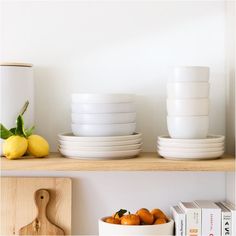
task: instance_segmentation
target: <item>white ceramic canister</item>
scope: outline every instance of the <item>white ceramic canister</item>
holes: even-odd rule
[[[11,128],[15,126],[15,122],[18,115],[25,102],[28,100],[29,104],[28,108],[24,115],[25,126],[28,127],[34,125],[34,90],[33,69],[33,65],[24,63],[0,63],[0,108],[0,122],[7,128]]]

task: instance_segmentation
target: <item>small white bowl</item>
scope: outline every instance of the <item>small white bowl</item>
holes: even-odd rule
[[[209,96],[209,87],[210,87],[209,83],[205,82],[190,82],[186,83],[178,82],[174,82],[172,83],[168,83],[167,86],[167,94],[168,98],[173,99],[200,98],[208,98]]]
[[[111,124],[128,123],[132,123],[136,121],[136,113],[115,113],[97,114],[84,114],[72,113],[72,123],[87,124]]]
[[[74,135],[81,136],[98,136],[96,137],[103,136],[117,136],[130,135],[134,133],[136,128],[136,123],[129,123],[125,124],[112,124],[98,125],[78,124],[72,124],[72,131]]]
[[[197,66],[178,66],[174,67],[172,76],[170,77],[169,81],[182,82],[208,82],[209,80],[209,67]]]
[[[75,103],[126,103],[133,102],[134,100],[134,95],[132,94],[105,94],[87,93],[75,93],[73,94],[72,95],[72,102]]]
[[[169,116],[205,116],[209,115],[209,99],[206,99],[202,98],[204,99],[167,99],[167,112]]]
[[[135,107],[134,103],[106,103],[108,104],[102,103],[97,104],[93,103],[88,104],[82,103],[72,103],[71,110],[72,108],[72,113],[84,114],[85,113],[93,114],[114,113],[134,113],[135,111]]]
[[[174,231],[174,222],[171,218],[168,223],[155,225],[126,225],[112,224],[104,222],[104,221],[106,217],[103,218],[98,221],[99,227],[99,236],[161,236],[165,235],[166,236],[173,235]]]
[[[209,124],[209,117],[207,116],[190,116],[186,117],[182,116],[176,117],[178,116],[168,116],[167,119],[167,125],[169,133],[170,134],[171,138],[180,139],[202,139],[207,137]]]

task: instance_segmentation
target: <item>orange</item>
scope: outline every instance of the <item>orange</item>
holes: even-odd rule
[[[166,220],[167,218],[165,214],[159,209],[153,209],[151,212],[151,213],[154,217],[155,220],[161,218]]]
[[[158,218],[160,219],[155,219],[157,220],[153,223],[156,224],[163,224],[167,223],[165,219],[163,218]]]
[[[106,223],[116,224],[120,224],[121,223],[120,219],[119,219],[112,217],[107,217],[105,220]]]
[[[122,216],[121,220],[121,224],[124,225],[140,225],[140,220],[139,216],[138,216],[134,214],[128,214],[130,215],[126,215]]]
[[[154,218],[154,217],[146,208],[143,208],[139,209],[136,213],[136,215],[138,215],[142,224],[149,225],[153,224]]]

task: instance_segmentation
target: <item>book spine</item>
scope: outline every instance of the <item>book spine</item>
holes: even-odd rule
[[[184,214],[180,214],[177,212],[176,212],[174,208],[172,208],[172,212],[175,223],[175,235],[178,236],[185,236],[185,216]]]
[[[188,209],[186,213],[186,235],[189,236],[201,236],[201,210],[197,209]]]
[[[222,236],[232,236],[231,227],[231,213],[223,212],[222,213]]]

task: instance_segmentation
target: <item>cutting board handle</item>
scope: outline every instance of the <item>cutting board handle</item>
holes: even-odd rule
[[[46,212],[47,206],[48,204],[50,199],[50,195],[48,191],[44,189],[40,189],[35,192],[35,202],[38,210],[38,214],[37,218],[41,220],[43,219],[47,219],[47,210]]]

